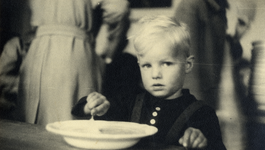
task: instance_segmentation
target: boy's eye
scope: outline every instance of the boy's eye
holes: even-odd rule
[[[150,68],[152,66],[149,64],[144,64],[140,66],[143,68]]]
[[[165,67],[172,65],[172,63],[170,62],[165,62],[161,65]]]

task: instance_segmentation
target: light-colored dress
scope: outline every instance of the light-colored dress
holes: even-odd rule
[[[72,106],[82,97],[87,95],[93,91],[100,91],[101,87],[101,72],[99,62],[99,57],[96,55],[94,47],[94,38],[92,32],[92,6],[90,0],[31,0],[32,14],[32,20],[31,24],[38,27],[36,37],[33,41],[26,57],[21,67],[21,78],[20,78],[18,103],[19,113],[17,116],[20,121],[45,125],[45,124],[57,121],[69,120],[74,119],[71,113]]]

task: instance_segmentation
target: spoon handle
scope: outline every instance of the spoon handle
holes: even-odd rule
[[[91,116],[90,120],[93,121],[94,121],[94,115],[91,115]]]

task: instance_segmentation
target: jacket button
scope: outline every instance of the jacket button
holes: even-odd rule
[[[162,109],[159,107],[154,108],[157,110],[155,111],[160,111]]]
[[[158,115],[157,112],[154,112],[151,114],[155,117]]]
[[[150,122],[153,126],[156,122],[155,119],[151,119]]]

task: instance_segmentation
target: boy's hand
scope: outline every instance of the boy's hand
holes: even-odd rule
[[[90,94],[89,94],[86,100],[87,100],[87,103],[84,108],[84,113],[87,114],[95,115],[100,116],[104,115],[107,111],[109,109],[110,105],[109,101],[106,98],[106,97],[99,93],[95,92],[94,92]]]
[[[207,140],[203,134],[199,129],[194,129],[196,128],[189,127],[185,132],[183,136],[179,139],[179,143],[183,145],[184,147],[189,148],[205,148],[207,145]]]

